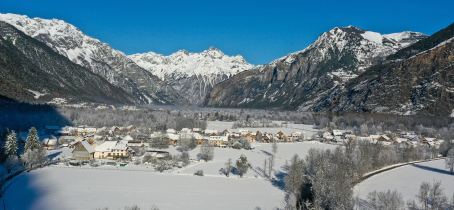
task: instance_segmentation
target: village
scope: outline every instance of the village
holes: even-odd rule
[[[63,127],[55,126],[48,126],[38,132],[40,140],[44,149],[49,151],[65,148],[71,151],[71,155],[64,156],[64,158],[69,159],[71,165],[80,165],[82,160],[109,160],[124,161],[118,165],[123,166],[147,154],[151,155],[151,163],[154,164],[159,160],[169,155],[168,151],[162,149],[169,147],[174,147],[181,146],[181,142],[192,140],[199,146],[205,141],[217,148],[228,148],[254,150],[254,145],[260,144],[273,143],[291,143],[307,141],[337,145],[342,145],[349,141],[355,140],[360,141],[366,141],[373,144],[379,144],[385,147],[393,146],[406,147],[424,147],[437,149],[444,140],[417,135],[413,132],[402,132],[397,134],[389,132],[381,135],[357,136],[351,131],[347,130],[335,130],[323,132],[321,131],[316,132],[312,131],[312,135],[309,138],[304,131],[296,131],[285,133],[281,131],[274,133],[266,132],[267,128],[253,132],[247,129],[235,129],[238,131],[230,131],[226,129],[222,131],[213,129],[190,128],[184,128],[179,131],[171,128],[164,131],[141,131],[134,125],[123,127],[116,126],[97,128],[83,125],[81,126],[67,126]],[[152,140],[158,140],[161,142],[160,146],[152,145]],[[20,140],[25,141],[27,135],[22,134]],[[118,164],[112,161],[106,163],[114,166]]]

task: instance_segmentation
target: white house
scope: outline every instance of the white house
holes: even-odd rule
[[[115,141],[106,141],[99,146],[95,148],[94,158],[99,159],[104,159],[110,157],[112,157],[112,148],[118,143]]]

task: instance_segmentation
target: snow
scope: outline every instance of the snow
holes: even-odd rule
[[[285,194],[282,188],[283,167],[285,160],[296,154],[303,158],[310,148],[319,148],[323,149],[334,148],[334,145],[308,142],[302,143],[279,143],[274,172],[277,176],[271,181],[262,177],[263,161],[271,154],[271,144],[261,143],[251,145],[255,148],[253,151],[215,148],[214,159],[208,162],[200,161],[180,169],[176,168],[162,173],[155,172],[153,167],[142,165],[128,165],[124,167],[101,166],[94,169],[88,166],[78,167],[66,167],[59,165],[33,171],[20,177],[5,193],[5,202],[9,209],[93,209],[105,207],[112,209],[122,209],[126,206],[136,204],[144,209],[149,209],[153,203],[161,209],[253,209],[257,206],[263,209],[272,209],[280,207]],[[243,153],[253,166],[242,179],[232,174],[227,178],[222,172],[222,168],[229,157],[234,163]],[[189,152],[191,159],[195,159],[201,148],[197,148]],[[178,153],[176,146],[164,149],[174,155]],[[205,170],[203,178],[192,174],[199,169]]]
[[[41,96],[44,95],[46,95],[46,93],[41,93],[37,91],[29,90],[31,92],[35,95],[34,98],[37,99]]]
[[[230,77],[240,72],[253,68],[254,65],[247,63],[241,55],[231,56],[226,55],[221,51],[211,46],[209,49],[199,53],[190,53],[185,50],[181,50],[168,56],[166,56],[152,52],[135,54],[127,56],[132,60],[145,69],[149,71],[164,81],[170,77],[178,78],[195,76],[218,75],[226,75]]]
[[[280,190],[269,182],[262,179],[214,177],[201,177],[190,175],[161,174],[157,173],[102,170],[87,170],[51,167],[30,172],[15,182],[4,195],[6,205],[11,209],[93,209],[107,207],[111,209],[122,209],[126,206],[137,205],[144,209],[149,209],[154,203],[161,209],[252,209],[256,206],[271,208],[280,206],[280,202],[284,196],[284,192]]]
[[[371,177],[360,183],[354,188],[354,196],[359,195],[359,199],[366,199],[369,192],[373,192],[375,190],[379,191],[396,190],[403,195],[404,200],[412,199],[416,199],[416,196],[419,190],[420,184],[425,181],[431,183],[434,181],[441,181],[442,185],[445,190],[445,194],[449,197],[452,197],[454,193],[454,182],[453,176],[444,168],[445,161],[443,159],[439,160],[413,164],[394,169]]]
[[[362,37],[373,42],[380,44],[382,44],[383,37],[382,36],[380,33],[369,31],[367,31],[363,34],[361,34]]]

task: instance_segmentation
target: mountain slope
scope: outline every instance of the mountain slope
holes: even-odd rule
[[[416,43],[416,47],[410,46],[387,58],[391,60],[383,64],[371,67],[362,75],[345,86],[338,86],[331,91],[318,101],[308,110],[317,111],[371,112],[411,115],[454,116],[454,44],[454,34],[448,34],[445,28],[429,37]],[[413,54],[408,60],[404,58]],[[446,29],[452,28],[453,24]]]
[[[302,105],[308,107],[312,106],[323,94],[328,92],[339,84],[343,83],[363,72],[367,68],[381,62],[389,55],[428,36],[417,32],[406,32],[384,35],[350,26],[343,28],[337,27],[320,35],[316,41],[302,51],[289,54],[270,63],[239,74],[230,79],[223,82],[214,87],[207,96],[204,102],[205,106],[239,107],[254,107],[258,108],[273,107],[281,107],[293,109]]]
[[[210,91],[214,85],[229,78],[242,71],[253,68],[254,65],[247,63],[241,55],[233,56],[226,55],[222,52],[213,47],[200,53],[190,53],[184,50],[181,50],[173,54],[166,56],[152,52],[140,54],[129,55],[128,57],[142,67],[169,84],[181,95],[187,99],[193,104],[200,104],[203,100],[208,91]]]
[[[107,44],[86,35],[74,26],[61,20],[52,19],[48,20],[37,18],[30,19],[26,16],[22,16],[13,14],[0,14],[0,20],[4,21],[14,26],[28,35],[44,43],[58,53],[68,58],[73,62],[82,66],[101,76],[114,85],[122,89],[142,101],[142,103],[167,104],[187,104],[187,100],[182,97],[172,88],[157,77],[140,67],[131,60],[123,53],[112,48]]]
[[[72,62],[65,57],[58,54],[44,44],[26,35],[12,26],[0,20],[0,95],[2,95],[20,101],[30,102],[34,101],[33,94],[29,91],[37,91],[43,93],[47,93],[41,100],[56,97],[64,97],[75,100],[84,100],[111,103],[121,103],[134,104],[140,102],[122,90],[117,88],[98,75]]]

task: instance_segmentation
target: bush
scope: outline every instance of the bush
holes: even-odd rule
[[[203,176],[203,170],[197,170],[194,174],[194,175]]]

